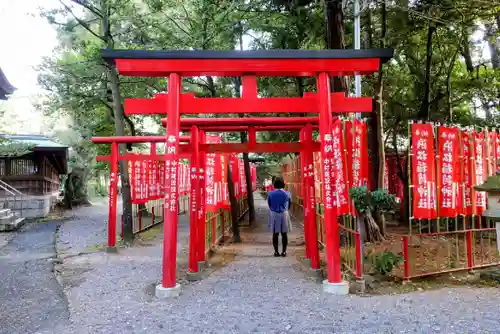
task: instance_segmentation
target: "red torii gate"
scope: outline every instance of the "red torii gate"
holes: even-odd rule
[[[120,74],[131,76],[168,76],[168,95],[159,97],[160,101],[155,107],[158,113],[168,113],[165,162],[174,167],[171,173],[166,175],[167,187],[165,198],[165,212],[163,274],[162,284],[157,286],[155,294],[159,297],[174,296],[180,294],[180,286],[175,280],[176,258],[177,208],[176,168],[181,147],[179,143],[180,113],[218,113],[237,113],[292,112],[301,113],[318,112],[321,143],[324,203],[325,209],[328,278],[324,283],[324,291],[344,294],[348,292],[348,283],[342,281],[340,267],[340,257],[338,225],[330,183],[335,177],[331,167],[334,158],[332,148],[332,112],[336,97],[330,93],[329,75],[337,75],[370,74],[378,70],[382,62],[392,57],[394,50],[384,49],[382,50],[339,50],[317,51],[290,50],[258,51],[154,51],[132,50],[102,50],[102,56],[109,61],[114,61]],[[198,99],[181,94],[181,76],[243,76],[243,96],[239,98],[230,98],[223,100],[215,100],[216,98]],[[255,76],[317,76],[317,96],[309,95],[302,98],[257,98]],[[129,99],[125,104],[125,114],[140,112]],[[196,143],[196,131],[193,126],[191,142]],[[193,148],[192,157],[200,156]],[[110,172],[116,176],[116,165]],[[118,160],[116,152],[111,161]],[[148,109],[140,113],[150,114]],[[228,105],[230,110],[222,109]]]

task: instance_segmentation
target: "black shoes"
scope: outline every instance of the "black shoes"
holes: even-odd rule
[[[280,255],[283,257],[286,257],[287,253],[286,255],[286,252],[284,252]]]
[[[275,252],[274,255],[274,257],[278,257],[281,255],[277,252]]]

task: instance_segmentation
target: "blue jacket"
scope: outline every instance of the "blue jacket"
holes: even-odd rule
[[[267,197],[268,205],[270,210],[277,213],[281,213],[288,210],[290,208],[291,204],[291,197],[290,193],[281,189],[277,189],[268,193],[268,199]]]

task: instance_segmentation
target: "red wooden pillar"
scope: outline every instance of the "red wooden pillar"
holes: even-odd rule
[[[205,170],[205,160],[206,153],[202,152],[199,152],[198,164],[199,168],[199,178],[198,182],[199,190],[199,201],[198,224],[198,261],[202,263],[203,267],[205,265],[206,231],[206,198],[205,193],[206,189]],[[205,143],[205,133],[199,129],[198,138],[200,143]]]
[[[116,238],[117,216],[117,193],[118,171],[118,157],[119,151],[117,142],[112,142],[111,147],[110,177],[109,190],[109,205],[108,228],[108,239],[107,252],[116,252]]]
[[[308,216],[309,218],[309,212],[310,210],[308,198],[308,189],[306,181],[307,177],[307,159],[306,155],[308,154],[306,150],[305,141],[305,128],[300,131],[300,140],[303,145],[303,149],[300,153],[300,160],[301,182],[302,182],[301,191],[302,202],[304,211],[303,210],[304,218],[304,235],[306,251],[306,259],[310,261],[310,238],[309,233],[310,229],[309,226],[310,222]]]
[[[342,281],[340,264],[340,255],[338,221],[337,213],[333,205],[334,195],[332,187],[335,182],[333,170],[334,161],[332,139],[332,116],[331,105],[330,84],[328,74],[323,72],[319,74],[318,81],[319,115],[319,124],[321,139],[321,161],[323,180],[322,191],[324,195],[324,212],[326,236],[326,256],[328,277],[327,278],[328,283],[339,283]]]
[[[308,239],[305,243],[309,245],[309,251],[311,266],[313,270],[320,270],[320,263],[318,243],[318,232],[316,218],[316,199],[315,188],[314,171],[313,142],[313,138],[312,136],[313,132],[312,125],[308,124],[305,128],[304,135],[305,154],[306,168],[304,175],[306,179],[305,183],[305,187],[307,187],[307,198],[305,198],[305,202],[307,202],[307,207],[309,211],[307,219],[308,219]]]
[[[189,273],[199,273],[198,252],[198,246],[199,240],[198,231],[199,197],[200,197],[198,176],[199,162],[199,134],[198,127],[194,126],[191,129],[191,137],[192,153],[190,163],[190,228],[189,251]],[[193,275],[188,275],[188,277]]]
[[[177,246],[178,214],[178,183],[179,141],[180,113],[179,102],[180,98],[181,82],[179,74],[173,73],[169,75],[168,86],[168,101],[167,99],[169,113],[168,117],[166,134],[165,165],[165,186],[164,211],[164,231],[163,254],[163,273],[162,286],[163,290],[168,289],[179,288],[180,286],[176,285],[176,268]],[[157,294],[162,290],[157,288]]]

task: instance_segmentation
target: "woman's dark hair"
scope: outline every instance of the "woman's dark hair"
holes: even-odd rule
[[[283,189],[285,188],[285,184],[284,180],[280,177],[276,177],[274,181],[273,185],[275,189]]]

